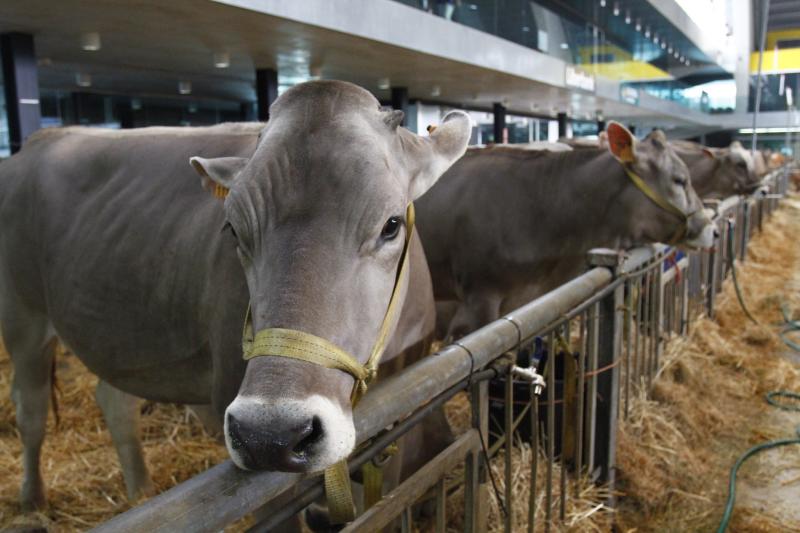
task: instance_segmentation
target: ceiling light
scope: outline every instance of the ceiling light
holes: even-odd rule
[[[565,50],[569,48],[569,47],[568,43],[564,42],[563,41],[560,45],[560,48]]]
[[[680,55],[677,50],[673,54],[676,59],[677,59]]]
[[[131,100],[131,109],[134,110],[140,110],[142,107],[142,103],[140,99],[134,98],[132,99]]]
[[[661,47],[662,49],[666,49],[666,42],[662,41],[661,43]]]
[[[91,75],[84,73],[76,73],[76,84],[81,87],[91,87],[92,83]]]
[[[101,49],[101,41],[100,34],[96,32],[89,32],[81,35],[81,46],[83,50],[90,51],[97,51]]]
[[[619,4],[615,2],[613,9],[613,15],[615,16],[619,16],[620,13]]]
[[[687,59],[686,64],[688,66],[692,65],[691,64],[690,60]]]
[[[437,97],[441,95],[441,90],[440,86],[436,85],[432,87],[430,94],[433,97]]]
[[[606,7],[606,0],[600,0],[600,6],[602,7]]]
[[[657,33],[654,33],[653,37],[653,41],[655,44],[659,44],[659,38]]]
[[[632,20],[631,18],[630,11],[626,11],[625,22],[626,24],[630,24]]]
[[[230,65],[230,55],[225,52],[221,52],[213,54],[213,62],[215,67],[220,69],[224,68],[228,68]]]
[[[640,32],[642,28],[641,22],[640,19],[637,19],[635,26],[635,30],[638,32]]]
[[[645,29],[645,33],[644,34],[645,38],[650,38],[651,34],[649,26],[648,25]]]
[[[668,49],[668,53],[672,54],[673,50],[672,46],[669,46]]]
[[[191,94],[192,90],[192,85],[190,81],[179,81],[178,86],[178,90],[179,94],[184,95],[186,95]]]
[[[384,90],[389,89],[391,84],[390,80],[391,79],[383,77],[385,78],[379,78],[377,84],[379,89]]]

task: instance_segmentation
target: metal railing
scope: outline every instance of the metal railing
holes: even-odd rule
[[[661,244],[629,251],[592,250],[588,272],[378,384],[356,407],[354,415],[359,452],[349,461],[352,473],[462,390],[469,392],[472,428],[349,525],[345,531],[375,531],[398,518],[404,531],[411,530],[411,505],[432,493],[435,503],[435,530],[445,531],[448,494],[445,475],[463,463],[464,531],[484,531],[487,526],[489,491],[486,458],[503,448],[505,531],[520,527],[514,515],[511,457],[514,439],[530,443],[531,488],[527,506],[528,530],[549,530],[565,517],[568,498],[588,482],[614,486],[617,421],[628,415],[631,399],[639,388],[647,388],[657,372],[668,335],[686,333],[697,313],[714,314],[714,300],[728,271],[728,253],[744,261],[750,237],[761,228],[787,189],[788,172],[782,168],[766,178],[767,193],[745,198],[730,198],[716,204],[719,236],[712,252],[681,255]],[[321,478],[274,472],[243,472],[228,460],[100,525],[96,531],[216,531],[252,513],[264,518],[250,530],[267,531],[323,495]],[[537,395],[534,369],[543,376],[547,385],[541,398]],[[544,487],[535,483],[540,469],[544,469]],[[733,250],[728,247],[728,234],[735,231]],[[562,467],[556,480],[555,463]]]

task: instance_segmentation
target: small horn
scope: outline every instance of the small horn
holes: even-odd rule
[[[404,112],[400,110],[392,110],[388,111],[385,111],[383,119],[389,128],[393,130],[400,126],[403,122],[404,118]]]
[[[437,126],[433,125],[428,125],[427,128],[426,127],[428,133],[431,134],[436,130]]]

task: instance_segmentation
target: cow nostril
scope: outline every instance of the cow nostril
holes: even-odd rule
[[[713,236],[715,239],[719,237],[720,235],[720,233],[718,229],[714,229],[713,232]]]
[[[308,426],[306,426],[307,432],[292,449],[293,453],[301,457],[305,457],[311,447],[323,438],[324,434],[321,420],[318,416],[314,416]]]

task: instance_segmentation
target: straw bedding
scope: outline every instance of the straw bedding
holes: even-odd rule
[[[617,457],[623,494],[616,518],[621,531],[706,531],[715,530],[724,509],[729,470],[739,455],[749,447],[766,440],[791,437],[800,421],[798,413],[784,413],[766,404],[763,394],[772,390],[800,391],[800,364],[778,338],[782,303],[796,319],[800,314],[800,249],[795,238],[800,228],[800,203],[788,199],[765,227],[765,231],[751,243],[748,260],[738,270],[745,301],[761,325],[750,324],[739,307],[729,279],[718,300],[716,321],[702,318],[692,324],[689,338],[675,339],[668,345],[664,367],[655,381],[649,401],[641,393],[632,404],[631,416],[621,424]],[[729,531],[800,531],[800,446],[769,451],[749,460],[740,472],[736,510]]]
[[[800,368],[783,355],[786,351],[775,335],[781,301],[787,303],[796,318],[800,315],[799,275],[800,251],[795,241],[800,224],[800,205],[791,201],[767,223],[765,232],[751,244],[750,256],[739,272],[747,301],[763,326],[749,325],[739,309],[728,281],[719,301],[717,322],[701,319],[692,325],[693,332],[688,339],[673,339],[665,355],[666,367],[655,381],[650,400],[640,395],[632,402],[630,418],[620,426],[619,444],[620,507],[614,514],[602,504],[608,495],[605,490],[586,484],[579,494],[570,486],[565,525],[555,524],[554,531],[609,531],[615,519],[621,531],[706,531],[714,527],[724,504],[728,468],[744,449],[765,439],[787,436],[800,420],[775,412],[762,401],[763,392],[774,389],[800,390]],[[57,359],[61,421],[59,429],[50,418],[42,456],[42,472],[48,489],[49,509],[44,513],[21,515],[18,503],[21,447],[10,397],[11,367],[7,354],[0,349],[0,529],[36,524],[58,531],[84,530],[129,508],[117,458],[93,396],[96,379],[73,355],[60,348]],[[143,402],[142,407],[143,448],[158,491],[163,491],[225,459],[227,453],[184,406]],[[744,488],[732,526],[734,531],[800,531],[800,517],[791,518],[791,502],[775,503],[769,483],[790,489],[800,487],[800,449],[765,453],[779,456],[778,460],[755,460],[743,469]],[[531,449],[518,442],[513,451],[515,507],[514,530],[526,529]],[[463,491],[456,482],[462,471],[453,472],[448,508],[449,530],[461,531]],[[468,403],[462,394],[447,403],[448,417],[456,428],[468,426]],[[503,520],[498,501],[490,489],[490,530],[501,531]],[[500,493],[504,493],[502,452],[491,462]],[[536,486],[544,487],[544,464],[542,460]],[[536,514],[543,515],[543,491],[539,491]],[[559,466],[554,467],[554,480],[560,476]]]

